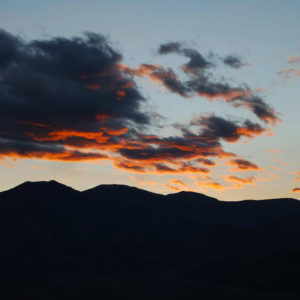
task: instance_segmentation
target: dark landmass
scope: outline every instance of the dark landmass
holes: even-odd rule
[[[0,193],[0,299],[9,299],[188,299],[300,299],[300,201],[291,198],[254,201],[224,202],[198,193],[182,192],[164,196],[132,187],[120,185],[102,185],[86,191],[80,192],[54,181],[46,182],[26,182],[8,191]]]

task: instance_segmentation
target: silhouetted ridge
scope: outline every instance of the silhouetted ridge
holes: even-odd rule
[[[77,191],[72,188],[53,180],[49,181],[38,181],[34,182],[30,181],[27,181],[7,191],[0,193],[0,195],[4,193],[20,192],[21,193],[47,193],[68,192],[75,192]]]
[[[116,194],[121,193],[130,194],[134,194],[147,195],[145,194],[152,195],[157,195],[157,194],[135,187],[126,185],[112,184],[103,184],[84,191],[82,193],[86,194],[90,194],[105,193],[105,194],[110,193]]]
[[[79,290],[78,299],[222,299],[224,295],[233,295],[228,299],[289,299],[287,294],[294,293],[300,295],[299,281],[300,275],[300,201],[291,198],[256,201],[224,202],[202,194],[191,192],[182,192],[166,195],[162,195],[123,185],[103,185],[81,192],[75,190],[55,181],[47,182],[26,182],[8,191],[0,193],[0,257],[2,257],[0,273],[0,296],[6,297],[5,290],[7,286],[12,286],[14,291],[19,291],[30,286],[30,298],[19,295],[12,299],[44,299],[46,295],[51,295],[50,299],[59,299],[56,295],[52,297],[53,286],[57,287],[61,299],[73,299],[74,289],[82,284],[82,290]],[[265,290],[274,292],[278,297],[265,298]],[[120,293],[113,298],[105,297],[118,288]],[[137,290],[142,290],[144,296],[137,296]],[[248,294],[248,290],[252,290],[253,294],[247,298]],[[216,297],[211,297],[211,292],[215,292]],[[152,297],[147,295],[152,290]],[[159,294],[163,289],[165,294]],[[106,288],[107,294],[102,293]]]
[[[177,193],[168,194],[167,197],[171,199],[191,200],[196,201],[200,201],[203,203],[215,203],[215,204],[220,202],[218,199],[208,196],[204,194],[194,192],[186,191],[181,191]]]

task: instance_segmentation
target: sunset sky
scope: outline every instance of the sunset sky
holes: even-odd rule
[[[164,194],[185,190],[199,192],[225,200],[260,199],[286,197],[300,198],[299,120],[300,98],[300,0],[246,0],[176,1],[112,0],[108,1],[84,0],[39,1],[35,0],[1,0],[0,8],[0,191],[9,189],[25,181],[55,180],[82,191],[100,184],[125,184]]]

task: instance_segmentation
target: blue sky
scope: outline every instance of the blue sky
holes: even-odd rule
[[[238,84],[245,83],[254,89],[264,88],[263,99],[280,114],[282,122],[272,128],[273,136],[259,136],[246,143],[224,143],[225,149],[259,165],[264,171],[253,174],[241,174],[246,178],[255,176],[255,184],[236,189],[230,188],[219,191],[195,185],[194,179],[185,174],[179,175],[136,174],[115,169],[110,162],[84,162],[72,163],[33,159],[19,159],[3,158],[0,162],[0,190],[5,190],[27,180],[42,180],[55,179],[79,189],[83,189],[104,183],[118,183],[134,185],[158,192],[167,193],[172,191],[168,187],[174,185],[174,178],[183,181],[193,190],[205,193],[226,200],[235,200],[247,198],[257,199],[275,197],[299,197],[299,193],[290,194],[292,189],[300,186],[300,182],[293,179],[298,176],[290,173],[300,171],[299,148],[299,87],[300,77],[295,76],[288,80],[278,74],[281,70],[289,68],[288,59],[291,55],[300,55],[300,2],[295,0],[281,1],[230,1],[127,1],[38,1],[34,0],[22,1],[10,1],[2,0],[0,6],[0,28],[19,36],[26,40],[39,39],[47,39],[58,36],[69,37],[81,34],[86,31],[100,33],[107,36],[112,46],[120,51],[124,58],[123,63],[136,69],[140,63],[160,64],[166,67],[171,67],[184,77],[179,67],[187,60],[179,55],[159,56],[156,51],[160,44],[172,41],[180,41],[204,54],[208,54],[212,51],[220,56],[233,54],[241,57],[250,65],[239,70],[234,70],[222,65],[212,73],[217,78],[225,77]],[[194,115],[211,113],[230,118],[247,118],[254,119],[250,112],[234,108],[223,103],[212,103],[199,97],[184,99],[157,86],[146,78],[136,78],[137,82],[149,104],[165,117],[165,125],[160,134],[175,134],[174,128],[167,125],[176,122],[186,123]],[[229,171],[225,162],[221,159],[212,173],[213,182],[224,182],[224,177]],[[269,181],[260,181],[259,177],[268,178]]]

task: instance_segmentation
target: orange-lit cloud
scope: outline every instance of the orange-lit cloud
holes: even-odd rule
[[[80,137],[88,139],[93,139],[101,143],[106,142],[110,138],[108,137],[104,137],[102,132],[82,132],[71,130],[62,130],[58,131],[53,131],[46,135],[42,136],[35,136],[31,132],[27,133],[27,135],[33,138],[33,140],[38,141],[63,141],[71,137]]]
[[[186,190],[190,190],[190,187],[181,180],[177,179],[171,179],[169,182],[174,185],[180,186],[181,188],[182,189]]]
[[[9,157],[15,159],[27,158],[76,162],[103,160],[109,160],[115,168],[128,172],[143,174],[166,175],[178,176],[183,175],[206,180],[201,186],[213,189],[222,190],[229,188],[210,179],[211,167],[215,166],[214,160],[228,158],[232,159],[230,165],[241,171],[260,170],[255,164],[237,158],[236,154],[226,151],[224,143],[236,143],[245,138],[251,139],[264,134],[270,134],[269,124],[274,124],[279,120],[276,111],[246,85],[231,86],[227,80],[216,81],[208,70],[215,66],[214,62],[194,49],[184,48],[180,44],[164,45],[160,52],[166,54],[172,49],[189,60],[181,66],[180,77],[173,69],[157,64],[140,64],[136,69],[122,63],[122,55],[101,35],[90,33],[74,38],[52,38],[45,40],[39,40],[34,43],[25,41],[1,30],[1,36],[12,45],[17,40],[19,46],[11,51],[11,58],[5,62],[5,69],[0,66],[1,82],[4,92],[0,98],[1,105],[0,116],[1,123],[0,138],[0,158]],[[212,101],[222,101],[237,108],[245,107],[267,124],[263,126],[248,119],[227,119],[214,115],[198,116],[185,124],[166,124],[171,128],[169,136],[160,134],[157,120],[163,120],[163,116],[148,104],[143,92],[135,82],[136,76],[148,78],[168,91],[186,98],[200,96]],[[242,60],[235,56],[229,56],[221,61],[232,68],[239,68],[243,66]],[[172,179],[168,188],[189,189],[188,185],[178,179]],[[252,184],[250,177],[246,183],[234,176],[229,176],[231,181],[240,184]],[[138,179],[136,183],[142,185],[157,185],[155,181]],[[10,76],[17,68],[19,76],[15,77]]]
[[[300,56],[295,55],[291,55],[288,60],[288,63],[292,64],[298,62],[300,62]]]
[[[290,163],[279,158],[273,158],[272,161],[275,162],[276,162],[284,166],[288,166],[289,164]]]
[[[293,193],[300,193],[300,188],[294,188],[290,191]]]
[[[231,182],[242,184],[249,184],[253,185],[254,183],[254,178],[253,176],[245,178],[242,178],[237,176],[231,175],[233,176],[227,176],[225,177],[226,181]]]
[[[287,68],[289,69],[284,69],[279,72],[279,74],[283,76],[286,79],[290,79],[294,77],[295,76],[300,76],[300,71],[299,69],[291,68]]]
[[[213,161],[209,159],[200,158],[195,161],[197,161],[208,167],[212,167],[216,165],[217,164]]]
[[[31,151],[27,153],[22,153],[14,151],[12,151],[4,153],[0,153],[0,159],[9,158],[11,158],[15,160],[20,159],[39,159],[70,162],[91,161],[92,161],[104,159],[108,159],[110,158],[106,155],[97,153],[89,152],[71,151],[65,150],[67,151],[59,152],[36,151]]]
[[[256,181],[266,182],[270,182],[271,180],[271,179],[266,177],[260,176],[259,175],[256,179],[258,180]]]
[[[264,152],[267,153],[273,153],[282,154],[282,151],[278,149],[265,149]]]
[[[233,91],[223,92],[218,92],[214,94],[206,93],[201,91],[197,92],[198,95],[206,98],[210,100],[219,99],[221,99],[220,98],[225,100],[228,102],[230,102],[241,97],[248,96],[250,95],[250,91],[245,91],[231,90]]]
[[[167,184],[164,184],[163,186],[168,189],[174,191],[178,192],[182,190],[178,187]]]
[[[152,180],[142,179],[138,179],[133,176],[130,176],[130,178],[131,180],[139,185],[144,186],[157,186],[158,184],[158,182]]]
[[[270,90],[269,90],[262,86],[258,86],[256,89],[256,92],[261,93],[271,93]]]
[[[191,59],[189,63],[182,65],[181,68],[189,78],[187,81],[181,81],[173,70],[172,68],[165,68],[157,64],[140,64],[136,69],[123,64],[119,64],[119,67],[123,72],[132,76],[148,76],[152,81],[161,85],[171,92],[178,94],[183,97],[192,97],[196,95],[203,97],[211,101],[216,100],[224,100],[236,107],[243,107],[247,108],[255,114],[259,118],[265,122],[274,125],[280,121],[275,110],[268,105],[264,100],[254,93],[250,88],[242,86],[240,87],[232,87],[225,83],[221,82],[213,82],[210,77],[209,73],[205,73],[205,69],[211,67],[212,63],[205,61],[198,52],[190,48],[187,53],[184,49],[180,52]]]
[[[280,180],[280,178],[277,174],[273,173],[266,169],[262,170],[273,179],[276,180]]]
[[[226,188],[225,186],[217,182],[213,181],[208,181],[204,182],[196,182],[196,183],[198,186],[207,188],[216,190],[221,191],[225,190]]]
[[[295,175],[294,180],[295,181],[300,181],[300,171],[296,171],[298,172],[291,172],[292,175]]]
[[[176,168],[170,166],[163,163],[158,163],[155,161],[148,160],[148,161],[142,163],[138,161],[122,159],[117,158],[113,160],[114,164],[116,168],[130,172],[137,173],[145,173],[162,175],[165,174],[184,174],[188,173],[201,174],[209,174],[210,170],[209,169],[197,166],[190,163],[183,163],[180,167]]]
[[[261,170],[261,168],[255,164],[247,160],[241,159],[235,159],[233,160],[229,160],[228,165],[236,167],[229,170],[231,171],[256,171]]]

